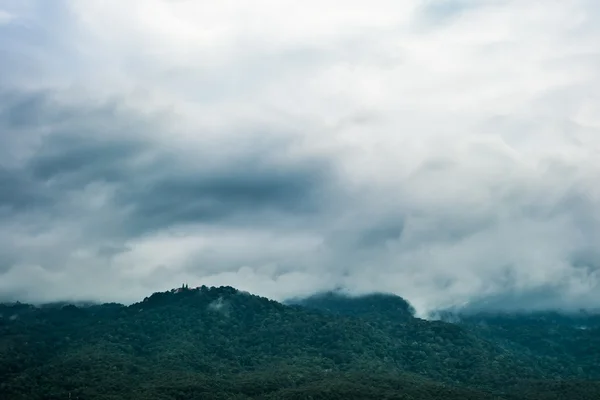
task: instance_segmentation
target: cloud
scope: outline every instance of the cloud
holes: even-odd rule
[[[6,11],[2,10],[0,10],[0,25],[7,24],[11,22],[14,18],[14,16]]]
[[[210,4],[181,1],[59,1],[50,8],[41,0],[6,2],[0,22],[0,114],[0,294],[1,298],[40,301],[67,299],[135,301],[154,291],[187,284],[224,284],[279,299],[340,287],[356,292],[383,291],[401,294],[413,303],[421,315],[432,309],[464,304],[504,304],[512,308],[595,307],[600,298],[597,245],[600,234],[599,98],[600,68],[598,9],[592,1],[376,1],[368,6],[359,1],[260,1],[248,6],[235,1]]]

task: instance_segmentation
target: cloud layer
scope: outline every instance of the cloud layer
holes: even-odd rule
[[[0,1],[0,233],[0,298],[33,301],[68,299],[134,301],[150,293],[182,284],[229,285],[278,299],[342,287],[354,292],[385,291],[405,296],[422,313],[435,308],[469,304],[516,308],[599,307],[600,298],[600,58],[600,7],[592,0],[386,1],[274,1],[205,3],[180,0],[85,1]]]

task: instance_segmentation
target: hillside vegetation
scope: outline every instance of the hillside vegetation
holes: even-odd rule
[[[487,399],[600,399],[599,367],[600,333],[598,318],[594,316],[562,317],[549,320],[536,316],[461,316],[458,323],[417,319],[409,304],[398,296],[377,295],[350,299],[330,292],[286,305],[227,287],[213,288],[202,287],[157,293],[131,306],[112,304],[78,306],[59,304],[42,307],[20,304],[0,305],[0,398],[17,399],[83,399]]]

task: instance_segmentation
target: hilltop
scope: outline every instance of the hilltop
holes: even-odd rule
[[[380,294],[357,297],[328,293],[284,304],[227,287],[183,288],[157,293],[129,306],[116,304],[40,307],[18,304],[0,306],[0,392],[12,399],[65,398],[71,393],[83,398],[105,399],[254,398],[276,399],[285,398],[438,399],[532,399],[578,392],[578,399],[597,398],[600,391],[597,357],[600,346],[596,340],[585,344],[574,339],[568,342],[569,356],[557,361],[558,348],[553,348],[548,355],[540,348],[523,351],[528,345],[505,334],[512,329],[518,339],[527,333],[530,340],[544,340],[544,330],[539,325],[511,328],[501,324],[482,325],[482,319],[463,320],[459,323],[416,319],[409,303],[397,296]],[[586,333],[598,336],[598,328],[593,326]]]

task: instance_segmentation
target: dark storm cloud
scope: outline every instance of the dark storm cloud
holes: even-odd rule
[[[391,240],[400,240],[404,227],[403,221],[390,218],[390,220],[381,222],[381,224],[364,230],[360,232],[360,236],[358,242],[361,246],[367,247],[380,246]]]
[[[15,297],[36,301],[63,296],[64,287],[73,288],[73,283],[88,293],[95,290],[97,282],[118,279],[120,284],[129,281],[122,275],[135,264],[128,260],[140,253],[135,243],[179,229],[232,230],[243,228],[258,232],[276,230],[283,225],[302,226],[307,220],[322,217],[334,198],[339,196],[331,163],[323,157],[288,154],[293,141],[270,138],[261,127],[248,126],[248,132],[237,132],[234,140],[207,142],[188,150],[169,138],[175,118],[167,113],[140,113],[115,100],[104,102],[81,99],[68,102],[49,91],[20,93],[14,91],[0,101],[3,151],[10,156],[0,161],[0,216],[4,222],[0,234],[0,293],[6,300]],[[157,266],[168,272],[165,278],[146,274],[135,281],[141,295],[157,284],[157,280],[174,279],[180,265]],[[47,286],[57,276],[69,277],[62,288],[37,291],[34,287]],[[215,261],[225,271],[241,260],[223,260],[224,250],[218,250]],[[194,267],[190,273],[201,275],[212,269],[190,260]],[[105,291],[93,297],[110,300]],[[161,246],[156,246],[157,256],[162,253]],[[156,268],[151,257],[148,268]],[[114,292],[120,298],[126,292]]]
[[[0,205],[10,206],[15,212],[34,207],[60,207],[66,203],[67,194],[83,190],[88,184],[101,183],[111,189],[110,200],[106,207],[128,211],[127,220],[123,222],[123,232],[137,235],[178,224],[215,223],[231,218],[257,215],[253,222],[258,224],[263,213],[275,212],[293,214],[315,213],[324,199],[326,182],[332,178],[330,166],[323,160],[314,158],[294,161],[275,161],[275,156],[285,149],[285,145],[277,141],[270,143],[262,139],[233,154],[225,151],[222,155],[209,149],[194,152],[194,161],[174,154],[147,140],[143,142],[138,134],[140,130],[149,129],[148,121],[137,124],[135,114],[129,115],[117,104],[101,105],[96,108],[92,105],[63,109],[57,104],[53,106],[49,94],[27,94],[20,97],[14,94],[4,99],[5,121],[8,120],[7,135],[15,134],[25,126],[31,129],[51,127],[51,131],[45,132],[26,162],[16,169],[0,168],[0,183],[4,189],[0,195]],[[58,115],[63,115],[60,124],[55,124]]]
[[[8,271],[15,263],[18,259],[18,255],[5,252],[1,251],[4,249],[0,249],[0,275]]]
[[[589,273],[600,271],[600,250],[595,246],[591,246],[587,248],[582,248],[575,252],[571,256],[571,262],[574,267],[582,269]]]
[[[248,164],[246,159],[230,159],[228,165],[222,166],[216,171],[205,171],[199,170],[176,173],[163,173],[156,176],[140,176],[129,185],[118,190],[116,201],[119,206],[126,207],[131,206],[133,210],[131,217],[134,224],[143,229],[161,228],[175,223],[214,222],[232,217],[255,214],[259,218],[264,211],[272,211],[295,214],[309,213],[318,211],[319,204],[318,191],[324,188],[323,184],[327,177],[327,165],[320,163],[313,165],[264,165]]]
[[[27,166],[33,177],[40,182],[56,182],[55,185],[67,189],[77,189],[88,183],[98,181],[120,183],[124,183],[130,180],[129,163],[133,158],[140,155],[145,149],[141,143],[128,142],[126,137],[122,140],[105,141],[96,137],[93,132],[88,132],[89,137],[80,137],[72,135],[63,135],[51,136],[44,140],[42,144]]]
[[[0,216],[4,213],[22,212],[30,210],[34,208],[51,205],[52,201],[52,197],[44,185],[36,181],[24,171],[11,169],[0,166]]]
[[[500,293],[492,295],[476,297],[466,305],[460,308],[460,311],[465,313],[492,312],[509,312],[548,311],[559,310],[569,312],[578,311],[584,304],[591,309],[599,310],[594,296],[589,293],[580,293],[574,294],[569,293],[569,284],[554,283],[543,286],[520,291],[513,286],[508,286]],[[570,296],[564,296],[567,292]]]
[[[509,304],[586,306],[600,301],[597,246],[600,240],[599,143],[597,42],[597,7],[591,2],[544,2],[445,0],[376,1],[368,9],[358,2],[306,2],[289,14],[292,0],[270,11],[259,4],[232,9],[221,3],[98,0],[72,1],[19,0],[0,4],[0,294],[18,294],[22,300],[91,299],[133,301],[183,283],[227,284],[279,299],[342,286],[354,292],[383,291],[405,295],[421,311],[488,298]],[[262,23],[251,27],[239,23],[239,12]]]
[[[52,128],[53,132],[64,135],[71,134],[110,133],[103,131],[121,129],[132,123],[137,122],[139,130],[144,120],[139,118],[134,122],[135,115],[127,112],[123,99],[116,98],[111,100],[95,101],[91,98],[77,104],[70,104],[62,101],[58,98],[61,93],[53,90],[24,90],[12,88],[5,85],[0,88],[0,125],[7,135],[16,131],[26,131],[30,129]]]
[[[48,119],[57,119],[48,115],[49,109],[45,93],[18,93],[11,91],[0,90],[0,120],[4,129],[21,129],[27,127],[35,126],[41,119],[48,123]],[[60,118],[60,115],[55,116]]]
[[[572,295],[568,302],[559,302],[556,292],[578,286],[580,281],[595,282],[598,258],[589,242],[599,229],[591,218],[593,208],[582,186],[572,182],[550,190],[522,190],[515,186],[493,201],[508,207],[519,216],[510,229],[491,207],[476,209],[453,201],[424,202],[413,199],[411,187],[429,181],[434,195],[447,196],[443,189],[436,190],[435,183],[459,172],[461,162],[428,160],[402,183],[401,197],[383,208],[367,193],[348,197],[334,171],[331,160],[314,156],[288,157],[286,152],[293,141],[269,140],[267,135],[258,135],[256,141],[243,138],[216,145],[195,146],[191,152],[177,148],[175,142],[159,140],[158,130],[169,129],[169,115],[141,115],[116,101],[63,103],[49,92],[4,96],[4,113],[5,144],[12,146],[23,132],[44,132],[26,146],[14,147],[23,153],[14,163],[0,169],[0,209],[4,220],[18,226],[25,220],[37,227],[31,241],[46,231],[50,236],[39,245],[18,239],[1,245],[0,272],[5,276],[31,273],[19,265],[38,264],[45,275],[75,270],[71,247],[90,254],[97,269],[138,251],[129,242],[165,232],[174,227],[198,226],[235,231],[243,227],[270,233],[253,245],[250,231],[213,250],[186,253],[182,266],[158,266],[166,278],[181,270],[189,274],[233,274],[229,279],[250,279],[239,274],[240,265],[255,264],[254,276],[260,276],[262,265],[277,260],[277,266],[267,268],[269,280],[285,280],[301,271],[316,279],[322,274],[321,283],[340,285],[343,280],[373,279],[373,291],[385,287],[382,280],[399,285],[398,278],[385,278],[401,272],[404,287],[425,278],[427,291],[460,292],[467,281],[460,274],[474,271],[466,267],[478,262],[481,268],[491,268],[479,285],[476,306],[491,309],[498,307],[574,307],[592,299],[585,290]],[[523,221],[547,221],[566,217],[566,229],[579,228],[586,236],[571,239],[558,254],[564,256],[566,281],[556,288],[553,278],[537,278],[523,287],[518,263],[532,260],[526,241],[540,232],[539,227],[522,226]],[[311,234],[308,244],[274,244],[278,235],[297,235],[305,227]],[[572,170],[556,166],[548,169],[549,176],[568,182]],[[551,251],[552,235],[528,245]],[[85,273],[89,279],[111,273],[95,271],[91,266]],[[522,242],[507,237],[501,230],[523,236]],[[152,287],[152,273],[139,279]],[[510,248],[512,253],[503,254],[502,247]]]

